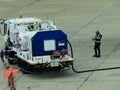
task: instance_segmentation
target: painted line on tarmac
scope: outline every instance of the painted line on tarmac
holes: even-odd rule
[[[100,16],[112,6],[117,0],[113,1],[107,4],[104,9],[93,18],[91,20],[81,27],[77,28],[79,29],[74,31],[77,31],[75,32],[70,36],[69,35],[69,39],[70,39],[80,32],[81,31],[91,23],[95,20],[97,19],[95,18],[98,18]]]

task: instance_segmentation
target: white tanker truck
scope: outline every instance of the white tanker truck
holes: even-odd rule
[[[4,37],[5,45],[1,53],[2,53],[2,59],[7,60],[8,60],[9,64],[18,64],[18,65],[23,71],[28,72],[40,71],[45,69],[50,70],[61,70],[62,68],[69,67],[72,63],[73,65],[73,59],[69,53],[68,52],[69,47],[69,43],[67,39],[67,35],[61,30],[57,29],[53,21],[47,20],[42,20],[38,18],[34,18],[30,17],[24,18],[20,17],[20,18],[9,19],[5,20],[1,19],[1,28],[0,32],[3,36]]]

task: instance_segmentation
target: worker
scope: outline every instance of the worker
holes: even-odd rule
[[[95,41],[94,49],[95,53],[96,54],[92,56],[94,57],[99,58],[101,57],[101,52],[100,47],[101,43],[102,35],[99,30],[96,30],[96,34],[94,38],[91,39]]]

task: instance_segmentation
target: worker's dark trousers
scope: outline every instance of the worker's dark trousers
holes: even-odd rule
[[[96,45],[95,43],[94,49],[95,53],[95,57],[96,56],[100,57],[101,56],[101,52],[100,47],[101,43],[97,43]]]

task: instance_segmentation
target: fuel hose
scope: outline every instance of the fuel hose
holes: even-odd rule
[[[75,69],[74,66],[74,62],[72,65],[71,63],[72,69],[75,73],[83,73],[88,72],[101,71],[107,70],[120,69],[120,67],[115,67],[103,68],[97,69],[99,68],[87,70],[80,71]],[[73,55],[73,51],[71,43],[68,41],[67,41],[70,47],[71,55],[72,59],[74,56]]]

